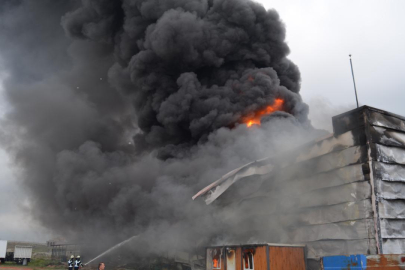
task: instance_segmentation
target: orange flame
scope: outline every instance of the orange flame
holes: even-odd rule
[[[270,105],[263,109],[255,112],[253,115],[253,116],[243,118],[243,122],[247,124],[248,127],[251,127],[253,125],[260,125],[260,121],[261,119],[264,115],[268,115],[276,111],[281,111],[283,108],[284,100],[280,98],[277,98],[272,105]]]
[[[219,268],[219,264],[218,266],[219,260],[215,258],[213,260],[213,267],[215,268]]]

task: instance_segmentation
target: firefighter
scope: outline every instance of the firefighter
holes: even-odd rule
[[[74,257],[72,254],[70,258],[68,261],[68,268],[69,270],[73,270],[74,261]]]
[[[79,254],[76,258],[74,265],[74,269],[77,270],[81,267],[83,267],[83,265],[80,259],[80,258]]]

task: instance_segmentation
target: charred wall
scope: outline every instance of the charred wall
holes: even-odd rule
[[[405,117],[394,114],[373,108],[365,106],[355,111],[337,116],[333,118],[334,132],[338,134],[352,128],[361,127],[364,131],[367,138],[368,158],[372,176],[370,180],[373,190],[373,206],[375,222],[376,222],[378,247],[381,254],[400,254],[405,252],[405,217],[404,213],[405,199]]]

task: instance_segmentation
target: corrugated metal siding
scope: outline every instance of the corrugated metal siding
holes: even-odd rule
[[[388,270],[401,270],[405,269],[405,255],[396,255],[388,254],[386,255],[362,255],[340,256],[336,256],[326,257],[322,258],[322,264],[324,270],[369,270],[375,269]]]
[[[371,160],[375,190],[375,197],[378,213],[377,218],[380,230],[379,235],[381,239],[381,252],[385,254],[390,253],[405,253],[405,245],[403,245],[405,235],[404,231],[405,227],[405,130],[405,120],[400,117],[390,116],[377,112],[367,112],[367,130],[370,138]]]
[[[32,254],[32,247],[30,246],[20,246],[16,245],[15,248],[14,253],[14,257],[15,259],[20,258],[31,258]]]

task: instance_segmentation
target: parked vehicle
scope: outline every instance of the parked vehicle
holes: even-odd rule
[[[7,241],[5,240],[0,240],[0,262],[3,263],[4,263],[6,259],[7,245]]]
[[[32,246],[26,246],[16,245],[14,251],[14,260],[15,262],[23,265],[27,265],[30,261],[32,256]]]

